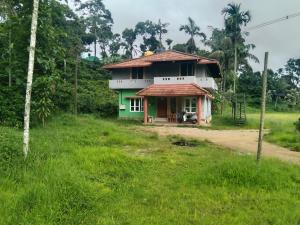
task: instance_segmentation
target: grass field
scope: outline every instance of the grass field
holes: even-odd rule
[[[294,124],[300,116],[300,112],[298,113],[293,113],[271,112],[267,112],[265,119],[265,128],[270,129],[271,132],[265,136],[265,140],[288,148],[295,151],[300,151],[300,133],[295,132],[295,128]],[[258,129],[259,127],[260,114],[257,112],[252,112],[247,114],[247,123],[242,126],[236,126],[233,122],[228,112],[224,117],[219,116],[213,116],[212,129]]]
[[[161,138],[155,134],[141,133],[135,125],[128,122],[104,121],[88,116],[75,117],[67,115],[55,117],[45,128],[34,128],[31,132],[31,149],[28,160],[24,161],[21,150],[22,136],[21,131],[10,128],[0,127],[0,224],[37,224],[78,224],[91,225],[126,224],[130,225],[153,224],[194,224],[267,225],[274,224],[278,225],[299,224],[300,220],[300,167],[265,158],[259,166],[255,162],[254,157],[237,154],[204,142],[197,142],[197,147],[178,147],[170,142],[177,137]]]

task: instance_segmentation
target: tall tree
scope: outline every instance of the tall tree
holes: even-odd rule
[[[300,59],[296,59],[292,58],[291,59],[290,58],[285,66],[284,70],[281,70],[281,74],[282,76],[287,82],[290,86],[292,88],[300,88]]]
[[[171,39],[166,39],[166,42],[168,46],[168,49],[171,50],[171,46],[173,42],[173,40]]]
[[[160,48],[163,48],[162,39],[162,35],[166,34],[168,32],[167,27],[168,25],[169,27],[169,23],[162,23],[160,18],[157,25],[157,27],[159,38]]]
[[[235,94],[236,90],[236,81],[238,65],[238,43],[242,38],[241,28],[242,26],[246,26],[250,21],[251,20],[251,16],[250,11],[241,11],[241,4],[229,3],[222,11],[223,16],[224,14],[225,20],[225,29],[227,33],[231,39],[234,47],[234,85],[233,90]]]
[[[137,32],[133,29],[130,29],[126,28],[122,33],[122,37],[124,41],[125,51],[126,49],[125,55],[130,58],[133,58],[133,56],[136,52],[135,49],[136,45],[134,44],[136,40],[137,36]]]
[[[181,25],[179,29],[181,31],[183,31],[190,36],[190,37],[187,43],[187,49],[189,53],[195,53],[197,49],[196,43],[195,40],[196,37],[200,37],[204,40],[203,41],[206,39],[206,35],[202,32],[200,32],[200,28],[191,17],[188,17],[188,24],[185,25]]]
[[[109,50],[110,56],[119,56],[119,53],[118,53],[122,46],[123,45],[121,41],[121,35],[119,34],[113,34],[113,36],[109,44]]]
[[[102,56],[105,56],[105,47],[108,42],[108,39],[112,36],[111,27],[113,23],[113,20],[111,16],[111,12],[107,9],[106,8],[102,0],[89,0],[89,1],[82,3],[78,9],[82,12],[85,18],[88,29],[88,32],[93,36],[94,48],[94,56],[97,57],[97,42],[100,42],[101,46]]]
[[[36,42],[37,24],[38,18],[38,14],[39,0],[34,0],[33,3],[32,21],[31,26],[30,47],[29,52],[28,71],[27,78],[26,97],[25,101],[24,122],[24,129],[23,146],[23,150],[25,158],[27,157],[29,148],[29,138],[30,116],[30,110],[31,98],[32,84],[34,65],[35,52]]]
[[[155,51],[160,47],[160,43],[159,40],[157,40],[158,31],[157,24],[149,20],[148,20],[144,22],[138,22],[136,25],[135,29],[136,33],[142,37],[143,41],[140,45],[140,48],[142,52],[145,52],[146,50]]]

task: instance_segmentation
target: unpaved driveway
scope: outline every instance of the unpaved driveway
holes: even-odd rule
[[[179,135],[187,137],[194,138],[202,140],[207,140],[215,144],[219,145],[238,151],[248,153],[256,154],[257,148],[258,130],[207,130],[195,128],[188,128],[161,126],[156,127],[145,127],[148,131],[156,132],[161,135]],[[272,144],[263,141],[263,156],[274,157],[286,161],[294,162],[295,163],[300,164],[300,153],[291,151],[288,149]]]

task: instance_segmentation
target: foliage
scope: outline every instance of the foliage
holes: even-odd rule
[[[180,52],[187,52],[187,44],[175,44],[172,49]]]
[[[4,86],[0,85],[0,125],[11,126],[20,127],[22,124],[23,118],[24,102],[24,98],[20,93],[18,89],[13,87],[11,88]]]
[[[90,0],[83,3],[81,3],[79,8],[77,9],[83,13],[88,32],[92,37],[93,35],[94,49],[94,56],[97,57],[96,48],[97,42],[100,46],[101,52],[102,57],[104,58],[107,56],[106,51],[106,46],[108,45],[109,41],[113,36],[111,29],[113,22],[110,11],[106,8],[102,0]]]
[[[299,117],[297,122],[295,122],[296,131],[299,132],[300,132],[300,119]]]
[[[167,40],[166,38],[166,42],[168,46],[168,50],[171,50],[172,49],[171,46],[173,42],[173,40],[168,38]]]
[[[32,102],[33,114],[37,116],[42,122],[43,126],[45,126],[45,121],[51,114],[54,108],[54,104],[51,98],[54,91],[53,87],[54,87],[52,82],[51,80],[44,77],[42,77],[37,79],[36,78],[33,89],[35,90],[34,97],[35,100]]]
[[[217,92],[214,93],[214,98],[212,102],[212,112],[213,114],[217,114],[220,113],[221,109],[222,105],[221,107],[223,101],[223,97],[221,93]]]
[[[124,39],[124,43],[126,52],[125,53],[126,57],[131,58],[135,55],[137,54],[136,49],[136,47],[138,46],[134,45],[134,43],[137,37],[137,33],[136,30],[132,29],[131,29],[126,28],[122,33],[122,38]]]
[[[203,42],[206,38],[206,35],[202,32],[200,32],[200,27],[196,25],[195,21],[190,17],[188,17],[188,24],[186,25],[181,25],[179,29],[181,31],[183,31],[190,36],[190,37],[186,44],[187,44],[187,51],[190,53],[195,53],[197,49],[195,39],[197,37],[199,37],[203,39]]]
[[[135,27],[136,33],[142,37],[143,41],[140,45],[140,48],[142,52],[144,52],[148,50],[151,51],[155,51],[160,48],[160,44],[159,39],[158,41],[156,37],[159,33],[158,26],[153,22],[149,20],[148,20],[144,22],[138,22]]]

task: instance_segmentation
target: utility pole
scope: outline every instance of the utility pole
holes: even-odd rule
[[[257,158],[257,162],[260,162],[261,154],[262,150],[263,134],[264,136],[263,130],[264,126],[265,112],[266,98],[267,80],[267,76],[268,58],[268,52],[265,52],[264,66],[264,70],[262,80],[262,89],[261,108],[260,121],[259,136],[258,141]]]

